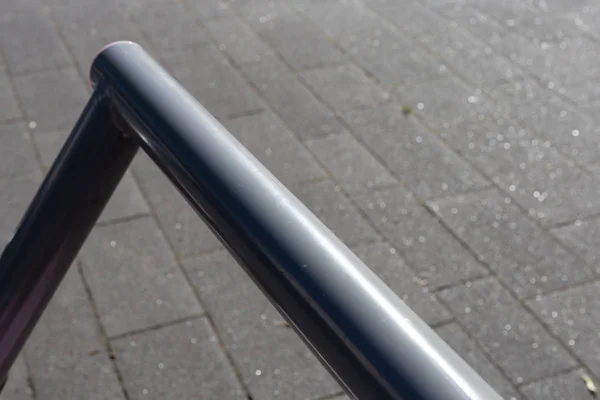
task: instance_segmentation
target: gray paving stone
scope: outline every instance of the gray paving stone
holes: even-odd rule
[[[197,214],[153,162],[153,161],[144,154],[138,154],[133,164],[132,169],[145,196],[156,214],[162,228],[178,256],[184,257],[215,249],[221,246],[218,240]]]
[[[399,250],[400,254],[414,269],[422,285],[432,288],[444,286],[458,282],[462,280],[486,275],[487,271],[444,229],[442,225],[415,200],[412,195],[401,188],[396,188],[355,196],[360,207],[389,241],[393,245]]]
[[[563,154],[582,165],[597,161],[600,156],[600,137],[597,125],[594,121],[579,110],[568,105],[561,101],[555,93],[540,87],[537,83],[530,80],[526,80],[521,82],[517,81],[487,89],[495,103],[509,116],[534,131],[536,135],[549,141]]]
[[[115,1],[107,0],[100,3],[95,3],[90,1],[60,0],[53,0],[50,9],[59,29],[75,60],[80,71],[86,78],[89,74],[90,67],[94,58],[103,47],[112,42],[126,40],[133,41],[143,45],[146,50],[150,50],[137,27],[128,20],[127,16]]]
[[[134,0],[107,0],[100,4],[93,0],[44,0],[43,3],[48,8],[43,10],[46,15],[59,26],[67,25],[72,22],[79,21],[83,18],[90,18],[91,22],[97,19],[103,19],[105,15],[113,15],[113,11],[118,8],[124,11],[128,11],[128,3],[134,2]],[[31,4],[42,4],[41,0],[25,0]],[[93,14],[98,14],[95,18]]]
[[[355,58],[357,63],[375,76],[385,87],[391,87],[409,81],[426,79],[441,74],[440,69],[445,70],[436,60],[425,55],[388,24],[361,4],[357,2],[347,2],[345,3],[323,3],[305,8],[305,13],[329,36],[335,40],[339,41],[340,45]]]
[[[292,5],[286,0],[233,0],[229,2],[230,7],[236,10],[238,15],[246,20],[254,27],[264,24],[274,19],[287,15],[292,14],[296,11],[296,7]]]
[[[438,15],[415,2],[407,5],[390,2],[382,2],[374,6],[382,17],[390,22],[424,46],[438,58],[449,64],[467,79],[478,83],[489,80],[505,79],[507,65],[501,66],[498,60],[486,61],[475,56],[480,49],[482,55],[486,55],[485,47],[478,44],[462,30],[457,28],[456,23],[452,23],[442,18]],[[475,60],[468,63],[468,59]],[[485,63],[485,67],[479,64]]]
[[[325,138],[308,141],[307,146],[311,150],[347,193],[352,193],[371,190],[396,184],[396,179],[348,132],[337,135],[332,135]]]
[[[582,283],[594,278],[593,270],[584,262],[567,251],[551,235],[525,216],[509,198],[495,190],[489,190],[431,203],[432,208],[446,223],[478,256],[484,262],[522,298],[552,291],[575,284]]]
[[[267,102],[293,132],[303,139],[311,138],[341,132],[343,129],[339,122],[335,119],[334,114],[315,98],[309,90],[300,82],[296,76],[290,73],[286,66],[273,57],[266,57],[255,63],[244,65],[241,70],[255,86]]]
[[[512,142],[537,139],[549,147],[550,142],[536,136],[534,131],[523,128],[524,125],[519,124],[511,119],[509,111],[500,106],[491,103],[485,98],[481,98],[479,108],[471,113],[467,113],[454,124],[442,129],[438,133],[445,143],[483,172],[495,171],[496,162],[490,165],[482,164],[481,159],[497,147],[507,154]]]
[[[523,75],[523,71],[508,60],[494,52],[489,46],[472,44],[474,45],[467,45],[452,52],[448,52],[443,59],[470,82],[476,85],[488,84],[510,80]]]
[[[17,103],[15,95],[10,83],[6,68],[2,65],[0,65],[0,121],[11,120],[20,118],[22,116]]]
[[[596,43],[591,41],[586,44],[582,38],[580,39],[552,44],[545,42],[538,45],[532,45],[526,40],[514,35],[507,35],[503,42],[499,40],[492,43],[493,47],[503,47],[505,53],[509,53],[509,58],[522,65],[544,85],[579,105],[585,105],[600,94],[600,86],[597,81],[600,73],[597,69],[598,60],[588,55],[597,53]]]
[[[599,38],[600,36],[600,29],[596,23],[600,14],[600,7],[593,4],[589,4],[585,7],[581,8],[578,12],[571,15],[574,19],[578,26],[583,30],[594,37]]]
[[[521,69],[514,65],[510,61],[496,53],[488,43],[480,41],[491,41],[500,28],[488,18],[477,11],[471,4],[459,2],[448,2],[434,9],[451,19],[448,25],[442,28],[444,35],[431,34],[423,39],[416,37],[437,54],[440,54],[445,62],[470,82],[477,85],[487,84],[512,79],[523,74]],[[440,43],[433,39],[435,36],[443,38]]]
[[[224,250],[220,250],[184,260],[183,264],[188,273],[216,327],[217,332],[222,339],[228,352],[234,352],[245,347],[252,348],[265,345],[279,337],[296,335],[285,329],[278,329],[276,322],[284,320],[280,315],[232,257]],[[257,334],[259,329],[262,334]]]
[[[532,43],[533,47],[526,47],[514,50],[522,58],[531,60],[528,70],[546,86],[577,102],[583,103],[590,98],[598,95],[598,85],[587,85],[586,82],[597,79],[599,74],[598,43],[586,37],[577,37],[554,41],[532,41],[525,39],[525,43]],[[556,33],[559,29],[552,22],[552,33]],[[514,47],[514,43],[507,45]],[[517,35],[512,35],[511,40]]]
[[[535,136],[532,131],[523,129],[500,116],[496,119],[485,112],[476,117],[469,116],[445,133],[448,142],[483,173],[497,184],[533,217],[537,218],[543,225],[549,226],[566,223],[598,213],[598,206],[595,202],[597,187],[592,176],[575,165],[574,161],[567,159],[552,146],[550,141]]]
[[[100,222],[107,222],[138,215],[147,214],[149,210],[148,206],[142,196],[140,190],[128,171],[122,179],[98,220]],[[66,141],[68,136],[68,132],[54,132],[50,133],[36,132],[33,135],[33,141],[36,145],[41,157],[45,169],[49,170],[62,147]]]
[[[500,23],[503,27],[508,28],[514,27],[519,19],[534,15],[535,15],[534,9],[531,7],[531,3],[513,0],[501,2],[487,1],[480,3],[475,3],[478,8],[486,15],[490,16]]]
[[[247,399],[225,355],[219,345],[217,339],[206,318],[198,320],[181,323],[138,334],[112,341],[116,354],[116,359],[130,399],[200,398],[205,399]]]
[[[397,104],[390,104],[373,109],[346,113],[344,118],[350,126],[375,153],[379,155],[405,185],[417,195],[422,198],[433,198],[484,187],[488,185],[487,181],[452,151],[438,138],[429,132],[418,123],[413,116],[406,116],[402,111],[402,107]]]
[[[490,362],[485,354],[467,335],[457,323],[452,323],[435,329],[436,333],[449,345],[473,368],[477,371],[484,380],[488,383],[506,400],[516,400],[522,398],[499,369]]]
[[[42,2],[39,0],[25,0],[26,3],[41,5],[42,3],[49,8],[43,10],[45,14],[60,24],[64,23],[70,18],[75,20],[83,16],[92,17],[92,13],[102,13],[102,10],[112,9],[115,6],[120,6],[125,11],[127,3],[135,1],[136,0],[107,0],[100,4],[93,0],[45,0]]]
[[[487,149],[480,149],[478,160],[471,161],[482,169],[484,173],[502,187],[516,202],[544,225],[549,226],[568,222],[594,215],[600,211],[600,204],[596,201],[599,189],[592,176],[574,165],[572,161],[566,159],[547,143],[534,139],[530,140],[526,138],[518,141],[490,142]]]
[[[291,11],[295,9],[290,6],[286,6],[287,0],[228,0],[229,6],[236,8],[239,12],[244,11],[248,9],[254,9],[258,12],[263,12],[266,10],[278,10],[282,7],[287,7],[284,9]]]
[[[185,264],[216,326],[217,331],[223,339],[224,347],[232,357],[237,369],[252,397],[256,399],[280,398],[285,399],[316,399],[340,392],[339,387],[293,331],[282,323],[283,319],[251,280],[226,252],[214,252],[195,259],[188,260]]]
[[[582,38],[583,30],[578,26],[574,20],[562,14],[551,15],[545,16],[537,12],[532,14],[527,13],[517,20],[509,29],[511,31],[537,44],[546,43],[550,45],[574,39]]]
[[[394,88],[398,85],[402,85],[408,82],[423,81],[442,76],[448,73],[448,68],[444,64],[421,51],[409,42],[390,34],[373,40],[371,47],[367,47],[366,51],[362,51],[360,47],[354,46],[349,49],[350,54],[355,56],[358,64],[375,76],[384,87]]]
[[[0,26],[0,45],[9,70],[14,74],[63,67],[70,64],[69,55],[59,38],[50,21],[44,13],[43,9],[32,2],[24,1],[14,7],[4,4],[2,22]]]
[[[228,1],[220,0],[211,0],[200,2],[192,0],[183,0],[184,3],[193,14],[197,16],[201,19],[207,19],[231,15],[233,10],[231,8]]]
[[[255,24],[254,29],[265,41],[269,45],[282,56],[291,67],[295,69],[301,69],[313,67],[324,64],[339,62],[347,57],[337,48],[323,35],[300,16],[290,13],[284,13],[269,17],[264,19],[264,23]],[[302,37],[302,41],[297,39]]]
[[[262,92],[266,90],[269,83],[278,80],[293,80],[296,74],[292,72],[288,66],[277,56],[275,52],[273,52],[258,59],[240,66],[240,69],[257,88]]]
[[[301,185],[295,185],[289,188],[306,207],[310,209],[324,224],[348,246],[366,242],[370,242],[376,239],[377,235],[368,223],[350,202],[341,191],[340,187],[330,180],[320,182],[308,183]]]
[[[239,349],[232,354],[246,385],[254,398],[267,399],[276,398],[300,400],[305,399],[320,399],[341,391],[338,385],[324,368],[320,366],[312,353],[295,335],[289,328],[283,328],[290,332],[289,336],[275,339],[267,345]]]
[[[587,106],[579,107],[578,109],[593,117],[595,121],[599,121],[599,116],[596,115],[598,111],[599,109],[600,111],[600,97],[597,99],[595,99],[590,102]]]
[[[532,7],[535,11],[548,14],[575,11],[587,5],[594,5],[594,3],[587,0],[576,0],[572,1],[558,1],[550,3],[532,3]]]
[[[302,144],[271,114],[267,112],[242,117],[226,121],[225,126],[259,161],[285,185],[314,180],[323,179],[326,175]]]
[[[318,2],[305,1],[300,6],[301,11],[318,25],[330,38],[339,41],[343,45],[346,40],[353,40],[349,37],[356,36],[355,40],[357,40],[359,35],[372,36],[376,36],[382,29],[382,19],[370,10],[366,5],[359,1],[345,1],[341,2],[317,1]]]
[[[524,122],[528,121],[531,126],[541,130],[546,116],[546,114],[551,115],[548,109],[553,109],[560,106],[565,106],[556,92],[548,88],[543,86],[533,78],[529,77],[527,78],[517,79],[507,82],[495,85],[487,85],[482,88],[492,101],[498,104],[498,106],[503,112],[517,120]]]
[[[260,61],[264,57],[272,56],[273,53],[261,39],[237,17],[233,16],[206,21],[205,25],[216,41],[220,50],[226,53],[239,65]]]
[[[10,370],[7,382],[2,392],[2,400],[33,400],[32,391],[28,382],[28,375],[25,363],[21,355],[15,362]]]
[[[420,283],[420,281],[399,256],[397,250],[386,243],[376,243],[374,244],[357,246],[352,249],[358,257],[368,266],[416,313],[428,324],[436,324],[451,319],[451,316],[447,309],[438,302],[434,295],[430,294]]]
[[[17,93],[20,98],[29,122],[35,122],[37,131],[70,130],[74,125],[88,99],[88,92],[77,72],[74,68],[62,69],[15,77],[15,84]]]
[[[599,46],[596,41],[584,36],[582,32],[571,19],[561,16],[550,18],[535,18],[534,21],[539,21],[541,25],[531,24],[527,25],[534,28],[534,33],[530,35],[529,39],[554,61],[553,70],[556,74],[553,78],[561,82],[582,82],[598,74],[600,66],[598,66],[599,58],[598,54]]]
[[[376,105],[389,99],[389,94],[377,86],[366,76],[362,70],[353,64],[345,64],[343,65],[333,66],[309,70],[300,74],[311,88],[331,106],[334,110],[344,110]]]
[[[433,7],[433,11],[438,13],[450,20],[450,26],[455,26],[467,32],[472,36],[485,43],[489,42],[502,28],[476,8],[474,4],[466,2],[458,2],[451,1],[443,2]]]
[[[480,89],[472,89],[451,76],[440,79],[421,82],[415,82],[398,87],[396,95],[400,103],[411,106],[417,115],[421,118],[434,130],[443,131],[481,113],[484,103]]]
[[[33,147],[27,134],[24,124],[20,123],[11,123],[4,125],[0,124],[0,177],[23,175],[38,168]]]
[[[391,88],[408,83],[424,81],[446,75],[448,71],[448,67],[436,59],[426,54],[417,47],[388,30],[384,30],[384,34],[373,40],[363,38],[362,43],[353,43],[348,50],[356,59],[357,64],[370,72],[386,88]]]
[[[514,383],[518,384],[541,378],[576,366],[576,362],[560,345],[496,280],[490,278],[470,283],[462,284],[438,293],[441,299],[447,303],[451,310],[467,330],[511,380]]]
[[[570,82],[562,83],[559,87],[559,92],[563,94],[567,98],[578,107],[587,106],[597,101],[600,96],[600,80],[598,77],[600,73],[592,78],[579,82]]]
[[[553,14],[546,14],[530,4],[522,4],[520,9],[515,9],[516,13],[511,19],[507,19],[502,25],[508,31],[523,37],[536,44],[543,43],[553,44],[575,36],[579,36],[583,33],[580,27],[572,19],[561,13]]]
[[[198,314],[202,311],[183,275],[177,266],[176,261],[161,233],[149,216],[141,219],[95,228],[89,237],[81,253],[82,266],[97,306],[100,319],[108,335],[115,336]]]
[[[596,179],[596,180],[600,179],[600,163],[594,163],[586,166],[586,169],[592,173],[592,174]]]
[[[201,48],[209,45],[210,39],[205,28],[197,23],[194,13],[190,13],[181,2],[173,0],[157,0],[147,1],[142,4],[137,4],[137,0],[135,0],[135,4],[130,7],[130,14],[133,21],[140,29],[147,39],[150,45],[160,54],[168,54],[174,52],[184,51],[194,48]]]
[[[38,188],[40,181],[39,174],[31,174],[26,176],[7,178],[0,178],[0,203],[3,207],[0,207],[0,249],[3,249],[10,240],[35,194]]]
[[[366,4],[381,17],[393,24],[410,36],[424,43],[432,42],[435,37],[441,38],[446,32],[448,28],[448,23],[429,9],[415,1],[404,1],[400,2],[396,1],[370,1]]]
[[[530,71],[534,70],[539,71],[537,67],[544,66],[543,70],[548,70],[547,60],[541,49],[526,39],[516,34],[501,29],[494,32],[489,39],[488,43],[495,50],[517,64]]]
[[[489,43],[498,53],[503,55],[536,77],[544,82],[544,84],[552,88],[558,89],[557,82],[557,77],[561,76],[565,76],[569,74],[569,69],[573,71],[573,66],[568,64],[563,60],[557,59],[556,55],[546,51],[532,43],[526,39],[513,33],[505,32],[500,31],[490,39]]]
[[[260,109],[264,106],[259,98],[242,77],[227,61],[223,54],[213,47],[206,47],[198,49],[191,49],[163,55],[164,64],[181,84],[205,107],[217,118],[221,120]]]
[[[587,400],[595,398],[586,388],[582,377],[587,373],[583,370],[578,370],[572,372],[545,379],[522,387],[521,390],[530,400],[561,400],[565,399],[580,400]]]
[[[574,288],[528,302],[528,304],[550,328],[552,332],[556,335],[580,358],[591,373],[597,376],[600,374],[600,336],[598,332],[598,322],[600,318],[600,283],[596,282],[591,284]]]
[[[566,226],[553,230],[553,232],[563,244],[570,248],[572,252],[579,255],[586,260],[589,265],[595,267],[596,272],[600,274],[600,268],[599,264],[600,258],[600,221],[597,219],[590,219],[592,220],[580,221],[578,220]]]
[[[457,54],[462,52],[465,54],[480,47],[476,41],[462,30],[450,22],[445,20],[439,21],[441,27],[432,29],[430,26],[422,36],[417,36],[416,40],[425,46],[431,52],[446,62],[458,61]],[[457,65],[456,72],[468,79],[467,74],[463,73]],[[439,35],[439,31],[444,33]]]
[[[61,284],[26,345],[25,354],[30,370],[36,393],[39,398],[52,399],[82,398],[98,400],[125,399],[114,369],[111,363],[104,339],[99,331],[99,326],[78,272],[74,265]]]

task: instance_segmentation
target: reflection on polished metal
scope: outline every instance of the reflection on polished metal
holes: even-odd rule
[[[497,400],[502,399],[339,240],[245,149],[188,93],[139,46],[130,42],[119,42],[106,47],[93,62],[91,76],[95,89],[94,96],[37,195],[16,234],[0,259],[0,306],[8,305],[15,308],[9,313],[0,308],[0,374],[4,374],[75,255],[131,159],[138,143],[158,165],[332,374],[351,397],[362,399],[451,400]],[[19,283],[22,276],[29,284]]]

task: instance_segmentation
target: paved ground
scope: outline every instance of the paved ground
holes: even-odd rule
[[[94,53],[109,41],[128,39],[142,43],[271,170],[284,182],[507,399],[591,399],[581,375],[600,379],[600,145],[600,6],[595,0],[470,0],[465,4],[450,0],[275,1],[253,0],[1,0],[0,7],[0,242],[5,243],[88,97],[87,70]],[[139,154],[17,363],[2,400],[44,399],[337,399],[341,391],[279,317],[147,158]]]

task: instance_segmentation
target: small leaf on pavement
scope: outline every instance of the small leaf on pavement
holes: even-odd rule
[[[585,383],[587,390],[594,395],[598,394],[597,393],[597,388],[595,384],[589,375],[583,375],[582,377]]]

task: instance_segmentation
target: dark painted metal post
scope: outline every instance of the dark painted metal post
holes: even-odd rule
[[[92,65],[92,80],[99,85],[108,84],[115,105],[141,138],[141,146],[156,162],[237,259],[252,278],[341,384],[348,393],[359,399],[454,400],[500,400],[499,396],[368,268],[245,149],[186,91],[136,44],[125,42],[112,45],[101,52]]]
[[[8,371],[79,250],[130,163],[138,147],[138,137],[123,135],[116,126],[114,118],[120,117],[113,110],[106,86],[100,84],[96,89],[57,159],[34,198],[12,239],[5,248],[0,258],[0,383]]]

